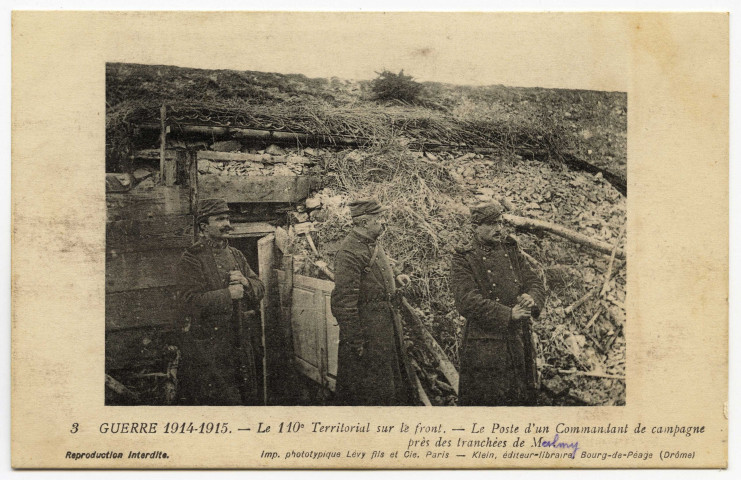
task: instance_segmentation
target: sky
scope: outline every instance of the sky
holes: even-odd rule
[[[300,13],[204,14],[197,22],[183,19],[182,26],[162,48],[157,48],[156,29],[147,28],[158,19],[151,17],[138,17],[118,25],[107,38],[132,46],[109,61],[173,65],[196,68],[250,70],[285,73],[298,73],[313,77],[365,80],[374,78],[382,70],[403,71],[418,80],[471,85],[503,84],[512,86],[589,89],[627,91],[630,71],[626,68],[630,51],[624,20],[619,16],[608,19],[576,14],[531,15],[527,13],[498,15],[483,13],[380,13],[348,14],[326,13]],[[206,36],[199,35],[198,45],[191,44],[194,32],[212,32]]]

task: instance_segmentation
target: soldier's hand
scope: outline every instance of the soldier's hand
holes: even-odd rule
[[[229,284],[240,284],[246,286],[249,284],[247,280],[244,276],[241,271],[237,270],[233,270],[229,272]]]
[[[405,274],[401,274],[396,277],[396,279],[397,283],[402,287],[407,287],[411,282],[411,280],[409,276]]]
[[[532,297],[532,296],[526,293],[523,293],[517,297],[518,301],[519,304],[525,307],[530,309],[535,306],[535,301]]]
[[[526,307],[520,304],[517,304],[512,309],[512,318],[515,320],[524,320],[529,318],[531,313],[530,307]]]
[[[229,290],[230,296],[232,300],[238,300],[243,298],[244,294],[244,287],[240,284],[233,284],[228,286]]]

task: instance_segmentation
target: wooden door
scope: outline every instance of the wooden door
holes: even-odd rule
[[[290,312],[290,318],[294,363],[299,372],[328,389],[334,392],[336,383],[339,337],[339,327],[331,312],[330,303],[330,296],[334,286],[333,282],[294,274],[293,279],[292,301]],[[284,272],[278,272],[279,283],[285,278]]]

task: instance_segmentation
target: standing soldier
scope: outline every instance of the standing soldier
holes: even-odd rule
[[[178,265],[179,298],[183,305],[186,320],[183,331],[180,373],[183,403],[190,405],[259,405],[254,349],[261,337],[260,324],[256,322],[255,310],[264,294],[264,285],[250,267],[244,255],[238,250],[228,245],[227,235],[232,230],[227,202],[220,199],[206,199],[201,201],[197,219],[202,239],[187,249]]]
[[[385,229],[385,220],[382,215],[384,210],[376,200],[360,200],[349,204],[354,227],[352,231],[345,239],[336,255],[335,268],[336,272],[335,287],[331,296],[331,308],[340,328],[336,397],[338,405],[407,405],[410,401],[404,363],[403,342],[400,322],[394,313],[391,302],[398,282],[400,286],[406,286],[410,281],[408,276],[395,274],[383,249],[376,241]]]
[[[515,238],[507,235],[506,228],[501,221],[502,207],[497,203],[490,203],[472,209],[472,223],[476,226],[472,248],[459,249],[452,259],[451,283],[458,312],[467,319],[463,337],[460,371],[459,405],[472,406],[535,405],[537,371],[531,329],[532,318],[538,318],[543,305],[545,296],[543,285],[520,253]]]

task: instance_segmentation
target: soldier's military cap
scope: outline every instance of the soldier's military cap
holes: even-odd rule
[[[226,201],[222,199],[214,198],[204,199],[199,201],[198,220],[200,222],[207,219],[208,217],[231,212]]]
[[[350,209],[351,217],[355,218],[356,217],[366,215],[373,215],[381,213],[387,210],[387,208],[381,206],[377,200],[373,199],[363,199],[354,201],[348,204]]]
[[[493,224],[499,220],[504,209],[497,201],[479,205],[471,209],[471,219],[472,223],[477,225],[486,224]]]

